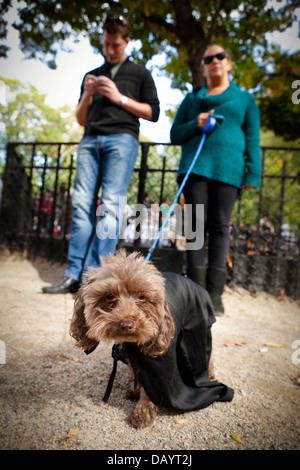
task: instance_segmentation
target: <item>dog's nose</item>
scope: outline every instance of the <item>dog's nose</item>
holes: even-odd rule
[[[122,321],[120,324],[121,328],[126,331],[131,330],[133,327],[133,322],[131,321]]]

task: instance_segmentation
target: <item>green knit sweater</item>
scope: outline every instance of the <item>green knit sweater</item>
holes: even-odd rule
[[[239,85],[232,81],[229,87],[222,94],[206,96],[207,90],[205,85],[197,87],[185,97],[179,108],[171,129],[171,143],[182,145],[182,154],[178,174],[185,174],[189,168],[203,134],[197,123],[197,118],[200,112],[207,112],[214,109],[216,114],[223,115],[225,119],[220,127],[216,127],[212,133],[207,135],[203,148],[193,169],[193,173],[215,180],[221,181],[230,184],[239,188],[243,185],[259,186],[261,179],[261,158],[259,138],[260,123],[258,107],[253,96],[248,92],[241,89]]]

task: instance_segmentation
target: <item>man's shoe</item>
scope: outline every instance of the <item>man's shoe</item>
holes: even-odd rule
[[[77,292],[80,286],[80,282],[69,277],[66,277],[66,278],[56,285],[43,287],[42,290],[44,293],[51,294],[60,294],[73,293]]]

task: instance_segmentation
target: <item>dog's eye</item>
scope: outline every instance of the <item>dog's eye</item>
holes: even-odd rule
[[[145,301],[146,300],[146,296],[144,294],[140,294],[138,299],[141,301]]]
[[[114,300],[115,298],[116,297],[112,294],[110,293],[106,295],[106,299],[110,301]]]

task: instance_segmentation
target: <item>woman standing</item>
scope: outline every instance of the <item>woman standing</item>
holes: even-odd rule
[[[187,222],[194,233],[204,230],[205,241],[208,232],[208,267],[204,266],[206,249],[205,242],[202,248],[194,250],[191,240],[187,240],[187,274],[193,281],[206,288],[210,294],[217,315],[225,313],[221,298],[226,280],[226,265],[229,248],[229,223],[234,204],[241,188],[258,188],[261,178],[261,161],[259,137],[260,122],[258,108],[252,95],[238,86],[236,82],[228,80],[232,65],[228,55],[222,46],[216,44],[207,47],[202,60],[202,71],[206,81],[205,85],[194,87],[193,91],[186,96],[179,108],[171,129],[171,142],[183,146],[177,181],[181,182],[188,169],[197,150],[202,134],[202,129],[210,114],[216,113],[225,117],[223,123],[207,136],[204,146],[183,191],[186,203],[192,206],[191,219]],[[198,204],[204,205],[204,225],[196,210]]]

